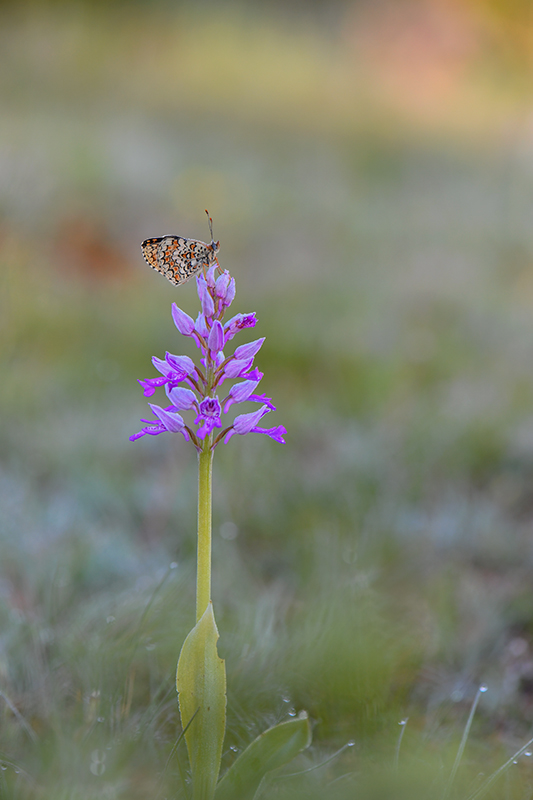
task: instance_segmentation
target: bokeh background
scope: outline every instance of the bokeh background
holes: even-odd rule
[[[279,406],[268,422],[288,427],[286,446],[252,435],[218,448],[215,459],[214,600],[230,687],[224,767],[262,729],[306,708],[314,725],[314,746],[264,787],[262,797],[355,798],[373,800],[435,796],[446,783],[477,687],[486,685],[451,796],[464,799],[533,734],[533,84],[533,11],[529,0],[316,0],[312,2],[23,2],[0,4],[0,374],[0,797],[64,800],[187,797],[187,764],[183,744],[173,753],[179,730],[173,678],[180,645],[194,621],[196,456],[179,436],[128,441],[148,407],[136,379],[155,375],[150,356],[187,352],[169,317],[172,301],[196,316],[195,283],[175,289],[142,262],[139,241],[171,232],[208,240],[205,207],[212,213],[221,262],[237,279],[236,311],[258,311],[256,335],[268,337],[256,363],[266,373],[261,387]],[[522,757],[486,796],[524,799],[533,796],[533,758]]]

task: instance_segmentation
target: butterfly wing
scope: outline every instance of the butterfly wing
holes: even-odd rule
[[[216,259],[216,253],[218,249],[214,247],[214,243],[208,245],[200,241],[172,235],[148,239],[142,242],[141,247],[144,258],[151,267],[165,276],[174,285],[182,285],[203,269],[208,268]]]
[[[146,261],[153,269],[157,269],[157,249],[158,243],[162,240],[159,238],[150,238],[145,240],[141,243],[141,247],[143,255]]]

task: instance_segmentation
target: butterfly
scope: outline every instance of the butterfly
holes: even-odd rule
[[[207,211],[211,236],[211,243],[207,244],[201,241],[174,235],[145,239],[141,244],[142,253],[149,266],[162,274],[173,284],[177,286],[184,284],[192,277],[198,274],[201,270],[205,270],[217,262],[217,255],[221,242],[213,240],[212,221]]]

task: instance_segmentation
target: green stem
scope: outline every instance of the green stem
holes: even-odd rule
[[[211,537],[212,515],[212,470],[213,452],[211,448],[211,435],[204,440],[204,448],[199,454],[198,514],[197,576],[197,592],[196,617],[197,623],[203,615],[211,600]]]

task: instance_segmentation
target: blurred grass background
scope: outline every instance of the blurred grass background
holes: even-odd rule
[[[261,388],[278,403],[271,422],[288,427],[286,446],[250,436],[218,449],[215,460],[214,599],[229,682],[228,729],[224,766],[262,729],[305,707],[314,722],[314,745],[286,773],[307,771],[350,742],[336,760],[298,777],[277,776],[261,796],[380,799],[435,796],[446,782],[477,686],[488,684],[451,797],[465,798],[533,734],[533,372],[533,204],[532,11],[527,0],[424,0],[292,3],[65,2],[0,4],[0,305],[2,377],[0,384],[0,798],[68,800],[187,797],[172,750],[179,732],[174,684],[176,657],[194,616],[196,469],[195,453],[175,436],[129,442],[147,408],[136,378],[152,376],[151,355],[188,352],[170,321],[172,300],[196,316],[194,283],[177,290],[145,266],[139,241],[168,232],[208,239],[204,207],[212,214],[222,263],[237,279],[236,311],[258,311],[257,335],[268,337],[256,364],[266,373]],[[523,757],[487,796],[512,799],[533,797],[533,758]],[[399,721],[409,718],[396,770]]]

